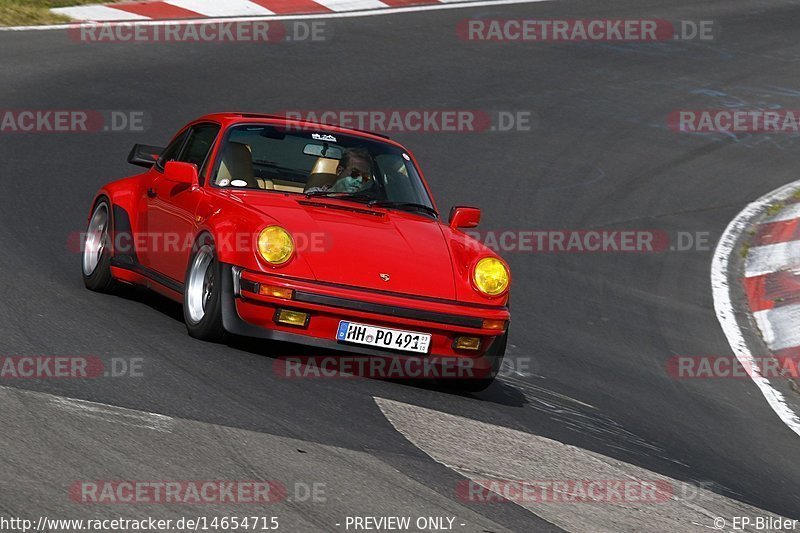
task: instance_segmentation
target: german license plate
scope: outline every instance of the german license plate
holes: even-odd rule
[[[336,337],[337,341],[348,343],[352,343],[416,353],[428,353],[432,335],[418,332],[399,330],[345,321],[340,321]]]

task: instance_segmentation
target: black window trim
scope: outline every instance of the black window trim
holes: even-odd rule
[[[180,155],[185,147],[188,139],[188,133],[192,126],[193,125],[189,125],[180,130],[170,141],[165,148],[164,152],[166,152],[172,144],[174,142],[180,137],[183,137],[180,148],[178,150],[177,154]],[[161,173],[164,173],[165,166],[162,162],[163,157],[159,157],[154,166],[155,169]]]
[[[217,126],[218,129],[204,160],[200,168],[198,168],[199,182],[200,187],[204,186],[205,177],[204,172],[207,168],[207,164],[223,130],[221,122],[210,120],[202,120],[188,125],[176,134],[167,146],[168,148],[174,140],[183,135],[184,137],[181,146],[177,153],[176,160],[180,160],[186,150],[190,136],[190,131],[199,126],[210,125]],[[156,170],[163,174],[164,168],[161,164],[161,157],[154,166]]]
[[[222,131],[222,125],[218,122],[206,120],[207,121],[198,122],[191,125],[189,129],[195,128],[199,126],[207,126],[209,125],[218,127],[216,133],[201,165],[198,169],[199,182],[199,186],[203,187],[206,177],[204,173],[207,168],[208,161],[217,143],[217,141]],[[187,140],[181,150],[180,157],[184,157],[184,153],[188,146],[188,140],[190,136],[187,136]]]

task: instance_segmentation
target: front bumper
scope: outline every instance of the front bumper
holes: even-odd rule
[[[316,347],[369,355],[422,357],[431,356],[481,358],[505,330],[483,328],[484,320],[508,322],[510,315],[507,307],[469,305],[429,298],[414,297],[308,281],[243,270],[225,265],[223,269],[223,306],[223,321],[225,329],[233,334],[292,342]],[[428,333],[432,336],[428,355],[389,351],[366,346],[337,342],[336,334],[340,320],[349,320],[383,327]],[[278,308],[309,313],[310,319],[305,327],[291,326],[277,323],[274,318]],[[293,290],[292,298],[288,299],[258,294],[258,287],[261,283]],[[479,350],[462,350],[454,348],[454,339],[459,336],[472,336],[481,338]]]

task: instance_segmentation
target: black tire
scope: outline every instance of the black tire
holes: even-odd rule
[[[222,266],[217,258],[213,240],[208,234],[204,234],[195,243],[188,265],[185,279],[183,304],[184,318],[189,335],[200,340],[215,342],[221,342],[226,336],[222,319]],[[202,264],[207,260],[211,261],[206,265]]]
[[[116,286],[116,281],[111,275],[110,264],[112,255],[111,248],[111,235],[113,235],[113,212],[109,200],[103,196],[94,206],[82,245],[82,275],[84,283],[87,289],[98,292],[111,292]],[[97,223],[101,223],[102,227],[98,232]],[[104,223],[96,217],[105,217]]]
[[[451,390],[461,392],[479,392],[484,390],[490,386],[495,380],[500,371],[504,357],[508,338],[508,329],[504,334],[496,339],[483,357],[489,359],[491,366],[490,374],[484,377],[463,379],[458,378],[444,379],[437,380],[440,385]]]

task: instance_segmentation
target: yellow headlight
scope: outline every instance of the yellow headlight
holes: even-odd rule
[[[480,260],[475,267],[473,274],[473,279],[476,286],[483,293],[490,296],[495,296],[504,292],[507,288],[509,284],[509,273],[502,261],[492,257],[487,257]]]
[[[258,250],[262,257],[271,264],[278,265],[285,263],[291,259],[294,249],[294,244],[291,236],[286,230],[279,226],[268,226],[260,232],[258,239]]]

